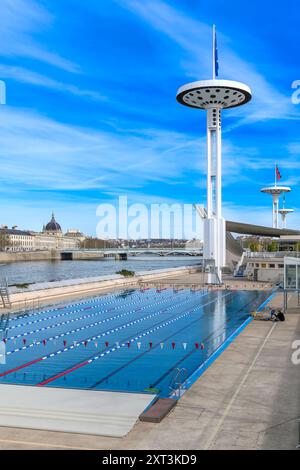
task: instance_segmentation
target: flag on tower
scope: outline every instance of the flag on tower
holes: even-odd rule
[[[213,27],[213,65],[214,69],[213,78],[214,78],[218,76],[219,69],[218,54],[217,43],[216,28],[214,24]]]
[[[281,175],[277,165],[276,166],[276,178],[278,182],[281,178]]]

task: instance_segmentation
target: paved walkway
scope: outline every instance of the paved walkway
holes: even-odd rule
[[[182,398],[177,406],[162,423],[156,424],[138,422],[131,432],[124,438],[111,438],[74,434],[6,428],[0,428],[0,449],[66,449],[71,448],[94,449],[273,449],[294,449],[298,441],[298,420],[300,416],[300,365],[293,365],[291,360],[293,340],[300,339],[300,313],[294,313],[287,316],[286,322],[280,323],[253,321],[227,349]],[[275,305],[282,300],[278,298],[272,303]]]

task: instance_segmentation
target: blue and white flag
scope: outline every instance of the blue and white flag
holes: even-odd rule
[[[214,78],[218,76],[219,69],[218,54],[217,42],[216,29],[214,24],[213,27],[213,63],[214,71],[213,76]]]

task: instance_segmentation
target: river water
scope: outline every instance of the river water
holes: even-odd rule
[[[106,275],[113,274],[122,269],[127,269],[137,272],[139,271],[161,269],[184,266],[194,266],[201,263],[201,258],[197,257],[181,256],[168,256],[164,257],[150,256],[141,256],[137,257],[129,257],[127,261],[117,261],[112,258],[107,258],[103,260],[58,261],[60,260],[51,261],[15,262],[0,266],[0,283],[7,277],[8,285],[26,283],[45,282],[62,280]]]

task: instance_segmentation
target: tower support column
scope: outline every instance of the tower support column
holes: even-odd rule
[[[212,283],[216,273],[218,278],[216,281],[222,281],[222,267],[225,266],[225,255],[226,251],[225,242],[225,222],[222,216],[222,177],[221,158],[222,154],[221,149],[221,114],[219,109],[210,107],[207,111],[207,219],[204,220],[204,258],[209,265],[210,260],[214,263],[214,268],[211,264],[211,272],[208,273],[209,278],[207,282]]]
[[[278,205],[279,195],[277,194],[273,194],[273,228],[278,228]]]

